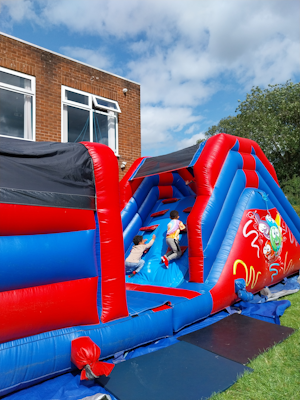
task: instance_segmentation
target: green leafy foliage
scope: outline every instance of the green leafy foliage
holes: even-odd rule
[[[286,180],[282,185],[282,188],[285,194],[292,205],[300,205],[300,177],[296,175],[295,175],[290,179]]]
[[[258,87],[253,87],[251,93],[247,94],[246,99],[240,103],[236,110],[236,116],[230,116],[221,120],[218,124],[209,128],[205,135],[208,138],[218,133],[222,132],[251,139],[258,143],[275,169],[280,183],[281,184],[299,173],[300,169],[300,83],[295,84],[289,81],[284,84],[269,85],[265,90]]]

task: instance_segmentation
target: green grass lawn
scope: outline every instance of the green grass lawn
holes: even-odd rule
[[[247,365],[254,370],[252,373],[247,373],[237,381],[237,383],[224,392],[210,398],[216,400],[296,400],[300,400],[300,303],[300,291],[281,299],[287,299],[291,301],[291,306],[285,312],[281,318],[281,325],[291,327],[297,330],[291,336],[281,343],[275,346],[266,352],[260,355]]]

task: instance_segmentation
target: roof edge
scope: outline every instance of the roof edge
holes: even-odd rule
[[[93,66],[75,59],[61,54],[51,50],[42,47],[26,41],[15,37],[4,32],[0,31],[0,35],[4,36],[17,41],[36,48],[66,59],[94,69],[108,74],[110,75],[118,78],[138,85],[141,86],[141,84],[132,80],[126,78],[112,73],[102,69]]]

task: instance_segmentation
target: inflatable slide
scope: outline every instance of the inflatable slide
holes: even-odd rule
[[[118,163],[113,153],[107,146],[90,143],[37,143],[1,138],[0,149],[0,396],[74,369],[71,359],[71,342],[82,336],[88,336],[101,348],[101,358],[108,358],[117,353],[172,335],[184,327],[224,308],[240,299],[247,300],[255,293],[296,272],[300,267],[300,220],[279,187],[275,171],[257,144],[250,140],[219,134],[198,145],[164,156],[137,159],[122,181],[118,183]],[[180,234],[181,257],[170,262],[168,269],[160,260],[167,250],[166,233],[171,210],[176,210],[187,229]],[[155,243],[144,256],[145,264],[141,271],[132,277],[125,276],[124,262],[132,247],[132,238],[138,234],[149,240],[156,234]]]

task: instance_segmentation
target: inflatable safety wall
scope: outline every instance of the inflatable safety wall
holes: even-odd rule
[[[99,317],[105,322],[128,315],[124,283],[124,256],[119,207],[118,168],[111,160],[115,161],[115,156],[107,146],[89,144],[33,143],[11,139],[1,138],[0,145],[0,187],[0,344],[0,387],[18,388],[19,380],[32,381],[35,377],[53,372],[53,367],[45,368],[36,367],[31,375],[31,365],[37,364],[49,356],[50,365],[55,363],[54,344],[45,343],[50,334],[38,335],[47,332],[60,332],[65,328],[86,324],[99,324]],[[24,337],[35,337],[35,344],[29,341],[23,350]],[[39,345],[39,340],[51,347],[45,353]],[[118,246],[119,252],[114,252],[114,246]],[[39,346],[39,353],[33,349]],[[104,170],[109,166],[109,171]]]
[[[257,144],[250,140],[219,134],[200,144],[164,156],[137,159],[119,185],[118,178],[118,165],[115,155],[107,146],[90,143],[35,143],[12,139],[0,139],[0,396],[74,369],[71,359],[71,342],[82,336],[89,336],[101,350],[101,358],[107,358],[119,352],[172,335],[183,327],[218,311],[231,304],[283,279],[300,269],[300,220],[278,185],[275,171]],[[170,262],[168,269],[160,260],[167,253],[166,233],[171,210],[177,210],[186,229],[180,235],[181,257]],[[145,264],[141,271],[132,277],[125,275],[125,260],[132,248],[132,238],[138,234],[149,240],[156,234],[155,242],[144,256]]]

